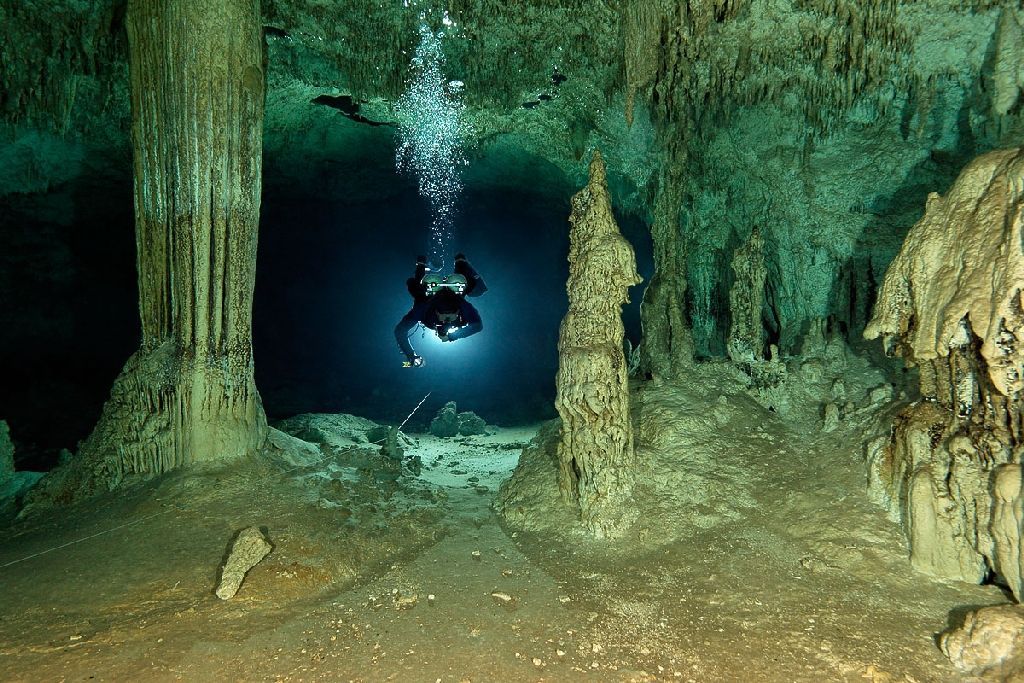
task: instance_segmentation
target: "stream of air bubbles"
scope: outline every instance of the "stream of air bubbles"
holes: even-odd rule
[[[467,163],[463,146],[468,131],[464,124],[463,82],[455,80],[448,81],[444,73],[445,62],[441,47],[444,31],[433,31],[424,20],[419,27],[420,40],[411,63],[411,75],[405,91],[396,104],[399,126],[396,153],[396,166],[400,172],[412,172],[417,176],[419,193],[428,203],[431,211],[431,259],[442,265],[449,254],[454,215],[462,187],[460,168]],[[447,26],[452,23],[445,16]]]

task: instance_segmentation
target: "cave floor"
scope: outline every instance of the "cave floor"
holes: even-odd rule
[[[6,681],[67,680],[508,681],[942,681],[959,679],[933,642],[951,615],[967,606],[1007,602],[997,587],[933,583],[911,573],[898,534],[881,511],[863,500],[863,468],[857,457],[826,457],[856,447],[850,433],[801,435],[779,423],[762,432],[738,425],[727,435],[733,445],[719,455],[724,468],[746,468],[745,491],[755,503],[681,538],[619,540],[610,554],[582,540],[578,545],[504,528],[490,508],[496,489],[515,465],[520,449],[538,428],[501,429],[490,435],[454,441],[419,435],[406,455],[420,455],[425,467],[417,484],[381,495],[353,483],[351,501],[325,503],[306,478],[288,479],[263,462],[236,470],[166,478],[116,498],[106,498],[44,516],[0,538],[0,565],[126,523],[131,526],[0,569],[0,679]],[[251,524],[266,526],[275,551],[250,572],[237,597],[224,602],[213,596],[216,573],[232,533]]]

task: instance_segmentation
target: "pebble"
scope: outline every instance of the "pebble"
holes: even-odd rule
[[[403,610],[412,609],[418,602],[418,595],[416,594],[405,596],[398,596],[395,601],[396,609]]]
[[[471,554],[472,558],[477,561],[481,560],[482,555],[480,551],[478,550],[473,550]]]
[[[513,597],[509,594],[504,592],[496,591],[490,594],[492,598],[496,601],[501,604],[511,604],[513,601]]]

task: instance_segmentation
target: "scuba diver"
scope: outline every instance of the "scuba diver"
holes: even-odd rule
[[[443,343],[463,339],[479,332],[483,327],[479,312],[464,298],[468,296],[477,297],[487,291],[487,285],[461,252],[455,255],[454,273],[443,278],[439,273],[432,272],[424,256],[417,256],[415,275],[407,280],[407,288],[414,300],[413,306],[395,327],[395,337],[401,351],[407,358],[402,367],[423,367],[424,359],[416,354],[409,340],[410,332],[419,323],[433,331]]]

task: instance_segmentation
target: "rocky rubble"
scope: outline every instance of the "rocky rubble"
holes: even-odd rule
[[[432,435],[443,438],[451,438],[457,436],[471,436],[485,434],[487,426],[485,421],[473,412],[467,411],[459,413],[456,402],[452,401],[445,404],[431,421],[429,430]]]

